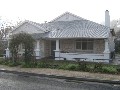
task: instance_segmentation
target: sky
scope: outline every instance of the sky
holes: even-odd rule
[[[48,22],[52,20],[58,16],[66,12],[67,11],[72,13],[83,18],[99,23],[103,23],[104,22],[105,14],[105,10],[109,10],[110,16],[111,21],[115,19],[119,19],[120,17],[120,0],[0,0],[0,17],[1,21],[6,21],[13,24],[14,23],[25,20],[28,20],[33,21],[39,23],[44,23],[45,21],[49,21]]]

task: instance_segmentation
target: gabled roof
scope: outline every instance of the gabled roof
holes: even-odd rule
[[[110,30],[111,29],[103,25],[90,21],[80,17],[68,12],[65,12],[65,13],[52,20],[51,22],[43,24],[41,24],[41,27],[45,28],[45,29],[50,32],[45,33],[44,38],[59,38],[57,39],[64,38],[108,38],[109,36]]]
[[[41,26],[39,23],[34,22],[27,20],[25,20],[25,21],[21,23],[13,29],[11,33],[12,33],[18,29],[16,28],[18,28],[24,24],[27,23],[36,27],[39,29],[37,32],[39,32],[40,29],[41,30],[44,32],[45,32],[47,31],[43,28]]]
[[[36,39],[43,38],[49,38],[53,39],[58,38],[58,39],[67,38],[107,38],[109,37],[110,29],[110,28],[100,24],[84,19],[71,13],[67,12],[63,14],[51,21],[52,22],[41,24],[29,21],[25,21],[24,23],[26,22],[38,28],[40,29],[38,30],[42,30],[45,32],[42,34],[36,33],[35,31],[34,36]],[[17,27],[17,28],[21,26],[22,24]]]
[[[65,21],[69,21],[78,20],[85,20],[83,18],[73,14],[69,12],[66,12],[61,15],[57,17],[51,21],[50,22]]]

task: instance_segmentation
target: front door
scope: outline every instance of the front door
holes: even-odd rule
[[[51,41],[51,56],[54,57],[55,57],[55,51],[53,50],[56,50],[56,41]]]

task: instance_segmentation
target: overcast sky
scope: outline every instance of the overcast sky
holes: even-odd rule
[[[115,19],[119,19],[120,17],[120,0],[0,0],[0,18],[6,20],[6,18],[9,22],[14,21],[14,22],[18,21],[18,19],[24,20],[25,19],[36,22],[41,23],[43,23],[45,21],[49,21],[53,19],[67,11],[77,15],[84,18],[98,23],[102,23],[104,22],[105,10],[109,10],[110,14],[110,16],[111,20]]]

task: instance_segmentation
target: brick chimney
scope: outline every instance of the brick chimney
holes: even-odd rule
[[[109,11],[107,9],[105,12],[105,26],[110,27],[110,18]]]

